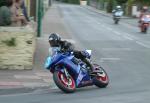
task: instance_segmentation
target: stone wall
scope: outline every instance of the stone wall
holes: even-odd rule
[[[0,27],[0,69],[14,69],[21,70],[28,69],[32,69],[33,64],[33,60],[34,56],[35,48],[36,39],[34,30],[29,26],[25,26],[27,27]]]

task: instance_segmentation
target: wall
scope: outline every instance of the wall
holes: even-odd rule
[[[33,63],[34,54],[35,50],[36,37],[35,36],[36,33],[34,31],[31,27],[27,26],[28,27],[0,27],[0,69],[17,69],[21,70],[26,69],[32,69]],[[13,46],[7,45],[8,40],[10,43],[11,38],[15,38],[16,40],[15,39],[16,47],[14,44]]]
[[[132,16],[135,17],[139,17],[140,15],[140,11],[138,11],[138,7],[135,5],[133,5],[132,8]]]

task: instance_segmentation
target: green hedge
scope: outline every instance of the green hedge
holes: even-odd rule
[[[4,5],[5,4],[5,0],[0,0],[0,7]]]
[[[79,4],[80,3],[79,0],[62,0],[63,2],[73,4]]]
[[[68,3],[77,4],[79,4],[79,0],[68,0]]]
[[[107,8],[107,12],[110,13],[111,13],[114,8],[117,4],[116,0],[108,0]]]

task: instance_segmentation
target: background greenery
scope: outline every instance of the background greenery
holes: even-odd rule
[[[0,8],[3,4],[4,6],[4,4],[6,0],[0,0]]]

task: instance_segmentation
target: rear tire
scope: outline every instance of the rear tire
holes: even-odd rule
[[[146,34],[148,30],[148,28],[146,26],[142,25],[141,30],[141,32]]]
[[[147,32],[147,27],[145,27],[143,32],[146,34]]]
[[[115,18],[114,17],[114,22],[115,24],[119,24],[119,19]]]
[[[118,24],[118,20],[115,20],[115,24]]]
[[[53,79],[58,88],[60,88],[63,92],[67,93],[71,93],[75,92],[76,88],[74,79],[70,76],[68,81],[66,77],[67,76],[63,75],[65,74],[60,71],[55,71],[53,75]]]

